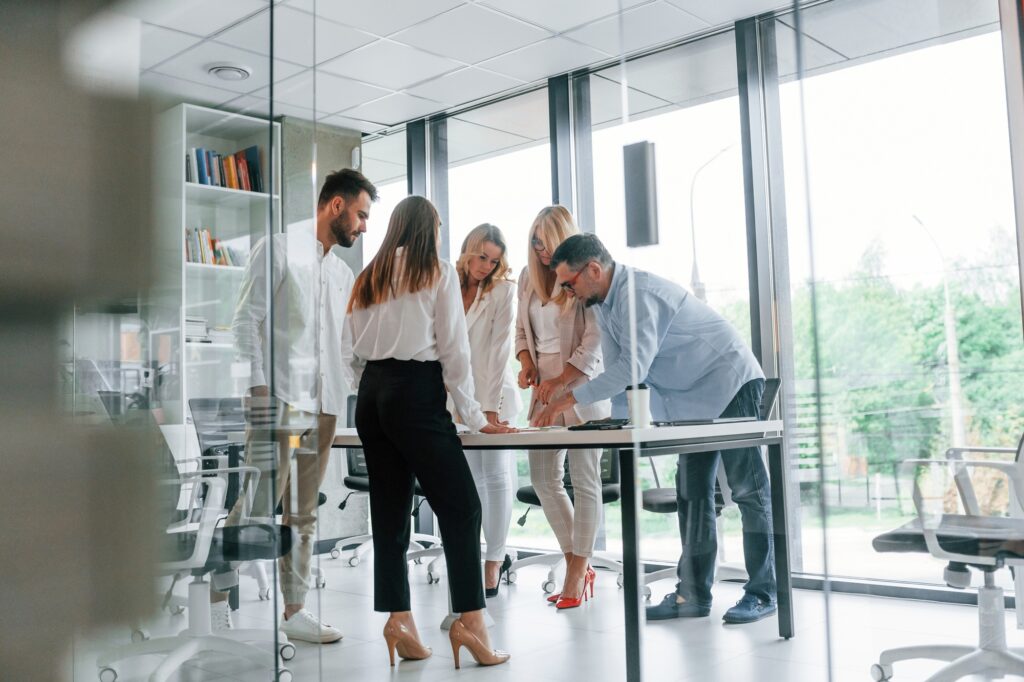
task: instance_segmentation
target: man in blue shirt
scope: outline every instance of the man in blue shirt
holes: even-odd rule
[[[757,416],[765,378],[758,362],[732,325],[682,287],[661,277],[614,262],[596,235],[584,234],[570,237],[554,252],[551,263],[561,287],[590,306],[596,306],[606,371],[584,385],[557,397],[552,386],[540,397],[549,404],[537,422],[544,426],[567,407],[612,398],[614,416],[625,416],[625,389],[636,381],[652,388],[652,417],[662,420]],[[733,450],[680,456],[676,480],[679,526],[684,548],[679,562],[677,590],[646,610],[648,620],[707,616],[710,611],[717,544],[714,497],[714,485],[719,459],[723,463],[730,488],[741,513],[745,564],[749,577],[744,597],[723,615],[726,623],[750,623],[776,612],[776,593],[769,479],[758,448]],[[629,279],[635,292],[636,347],[635,362],[631,347]]]

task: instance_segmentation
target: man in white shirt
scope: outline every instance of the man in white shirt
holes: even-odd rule
[[[241,494],[229,516],[226,525],[236,525],[249,504],[252,519],[272,519],[279,502],[283,513],[282,524],[291,528],[296,536],[292,550],[280,560],[280,584],[285,607],[281,629],[289,638],[318,643],[340,641],[342,632],[322,622],[303,606],[309,587],[312,552],[316,537],[316,513],[338,415],[345,415],[347,395],[353,390],[351,368],[352,346],[344,317],[355,276],[337,251],[351,246],[366,229],[371,203],[378,199],[376,188],[358,171],[346,169],[327,175],[318,200],[315,235],[295,224],[289,232],[272,235],[269,255],[265,238],[255,244],[246,270],[232,326],[238,361],[250,366],[246,460],[263,471],[253,499]],[[216,592],[212,611],[215,629],[231,627],[226,595]],[[232,582],[216,575],[215,587],[222,590]],[[272,382],[268,381],[267,365],[273,366]],[[269,256],[272,282],[266,283]],[[268,309],[267,295],[273,300]]]

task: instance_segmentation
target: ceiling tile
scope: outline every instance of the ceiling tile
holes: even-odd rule
[[[408,93],[452,105],[463,104],[490,95],[522,85],[521,81],[473,67],[467,68],[445,75],[409,89]]]
[[[140,68],[144,70],[148,69],[198,43],[201,39],[191,35],[172,30],[146,24],[142,24]]]
[[[549,138],[548,92],[545,87],[535,91],[463,113],[458,116],[462,120],[535,140]]]
[[[371,80],[377,84],[396,90],[421,82],[461,67],[459,63],[449,59],[428,54],[406,45],[386,40],[379,40],[373,43],[323,64],[320,68],[340,75],[363,80]]]
[[[404,178],[406,174],[406,169],[404,165],[398,165],[367,157],[364,154],[360,170],[369,180],[379,186]]]
[[[323,19],[315,21],[312,15],[287,7],[278,7],[274,13],[274,29],[275,57],[308,67],[369,43],[376,39],[369,34]],[[216,36],[217,41],[265,55],[269,54],[269,38],[270,34],[269,13],[264,12]],[[316,31],[316,56],[314,61],[313,44],[314,23]]]
[[[795,75],[797,70],[796,56],[797,42],[797,35],[793,28],[779,20],[775,27],[777,51],[777,71],[780,78],[787,79]],[[802,43],[804,66],[807,73],[812,73],[818,69],[847,60],[846,58],[815,40],[805,38]]]
[[[581,67],[607,60],[609,55],[581,44],[559,37],[552,37],[482,63],[479,66],[528,82],[560,74]]]
[[[118,6],[118,12],[139,18],[148,23],[200,36],[208,36],[268,7],[266,0],[219,0],[213,3],[206,0],[177,0],[170,2],[163,0],[131,0]]]
[[[161,73],[241,93],[248,93],[268,85],[270,66],[268,57],[259,55],[210,41],[206,41],[155,67],[154,70]],[[244,81],[223,81],[207,73],[208,66],[217,62],[231,62],[243,65],[251,70],[252,75]],[[277,81],[286,78],[302,70],[299,66],[278,60],[274,61],[274,74]]]
[[[444,107],[440,103],[402,93],[396,93],[343,112],[345,116],[383,124],[389,126],[425,116],[438,111]]]
[[[726,24],[767,12],[780,9],[792,8],[793,4],[792,0],[667,0],[668,2],[714,26]]]
[[[373,133],[381,130],[383,126],[380,124],[361,120],[338,115],[329,115],[318,120],[318,123],[332,125],[351,130],[355,130],[364,133]]]
[[[604,17],[610,16],[618,13],[620,0],[564,0],[553,2],[549,0],[480,0],[480,4],[486,5],[556,32],[562,32]],[[621,0],[624,10],[651,0]]]
[[[326,2],[321,0],[315,4],[316,15],[350,26],[368,31],[378,36],[385,36],[418,23],[462,4],[466,0],[377,0],[357,4],[342,2]],[[289,0],[290,5],[312,13],[314,9],[314,0]]]
[[[362,145],[362,151],[364,158],[369,158],[404,167],[406,162],[406,135],[402,132],[381,136]]]
[[[147,72],[140,75],[140,89],[145,92],[169,97],[181,102],[210,105],[216,106],[237,97],[237,93],[153,72]]]
[[[862,0],[856,3],[846,2],[831,2],[805,10],[802,17],[804,30],[807,36],[850,58],[860,57],[999,22],[997,4],[988,0],[931,0],[925,3],[918,0]]]
[[[521,47],[549,36],[549,32],[480,6],[465,5],[396,34],[394,39],[436,54],[440,54],[472,64]]]
[[[726,32],[648,56],[626,62],[626,73],[628,86],[666,101],[681,104],[734,92],[737,88],[735,37],[733,32]],[[602,76],[617,83],[621,82],[621,67],[617,65],[597,72]]]
[[[448,159],[450,164],[456,164],[471,158],[493,154],[498,151],[531,143],[531,139],[503,131],[474,124],[455,117],[448,120]]]
[[[621,120],[621,85],[596,74],[590,76],[591,124],[594,127]],[[628,95],[629,117],[633,118],[643,113],[672,105],[667,101],[632,88],[628,88]]]
[[[654,45],[671,41],[708,28],[707,23],[671,5],[661,1],[650,4],[643,5],[621,14],[624,45],[620,51],[620,29],[618,17],[603,19],[578,29],[568,32],[567,36],[613,55],[630,52]]]
[[[273,95],[276,103],[300,107],[313,110],[315,98],[315,109],[322,114],[329,114],[358,105],[389,94],[388,90],[353,81],[324,72],[318,68],[310,69],[275,84]],[[264,98],[270,97],[269,86],[253,92],[253,95]]]

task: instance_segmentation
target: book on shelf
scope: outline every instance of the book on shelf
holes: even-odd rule
[[[230,245],[226,241],[213,237],[211,231],[205,228],[186,228],[185,239],[185,254],[187,262],[192,263],[238,267],[242,267],[246,264],[247,256],[246,251],[236,245]],[[236,242],[240,240],[231,240]]]
[[[185,168],[187,182],[255,192],[264,192],[261,170],[259,145],[254,145],[227,155],[203,148],[191,148],[186,155]]]
[[[208,326],[206,318],[202,317],[185,317],[185,336],[187,341],[210,343]]]

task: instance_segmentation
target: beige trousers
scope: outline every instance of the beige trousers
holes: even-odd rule
[[[536,491],[546,517],[556,537],[562,552],[587,557],[592,555],[602,516],[600,459],[603,452],[599,449],[530,450],[529,457],[531,483]],[[563,369],[559,354],[538,354],[537,363],[542,381],[559,376]],[[567,455],[575,502],[571,501],[563,484],[564,466]],[[572,425],[581,422],[572,408],[561,415],[557,423],[561,425]],[[533,414],[541,408],[534,397]]]
[[[279,560],[281,592],[285,604],[303,604],[310,587],[310,571],[313,549],[316,539],[316,519],[320,487],[324,479],[338,419],[334,415],[318,414],[315,419],[316,427],[312,425],[314,415],[284,405],[281,426],[309,423],[310,427],[300,433],[283,429],[274,431],[266,428],[249,426],[246,432],[246,463],[259,468],[261,472],[259,483],[252,501],[241,495],[228,517],[225,525],[237,525],[245,506],[251,502],[250,517],[273,518],[279,502],[283,511],[282,524],[293,529],[296,541],[290,552]]]

